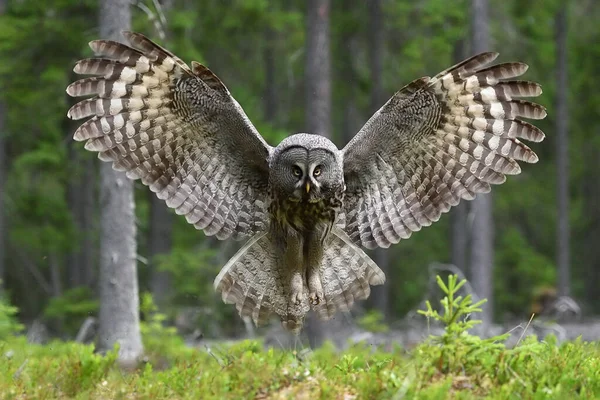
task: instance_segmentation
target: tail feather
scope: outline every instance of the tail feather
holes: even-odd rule
[[[369,256],[360,248],[353,243],[344,231],[337,227],[332,230],[330,242],[326,244],[320,271],[324,294],[324,300],[312,307],[321,319],[329,319],[339,312],[346,312],[350,310],[356,300],[362,300],[370,297],[370,285],[382,285],[385,281],[385,276],[383,272]]]
[[[235,304],[240,317],[251,317],[254,323],[258,326],[266,324],[273,313],[279,316],[284,327],[290,331],[299,332],[303,324],[304,317],[309,310],[308,297],[304,298],[300,305],[290,304],[290,282],[283,270],[273,246],[268,233],[259,233],[250,239],[229,261],[223,268],[214,281],[214,289],[221,293],[223,301],[228,304]]]
[[[269,233],[259,233],[249,240],[226,264],[214,281],[214,289],[221,293],[223,301],[228,304],[235,304],[240,317],[250,317],[257,326],[266,324],[273,313],[278,315],[284,327],[288,330],[297,333],[301,330],[306,313],[310,310],[308,298],[308,289],[306,289],[300,304],[290,303],[291,277],[274,247]],[[371,285],[379,285],[385,283],[385,275],[377,265],[357,246],[353,244],[349,238],[341,229],[336,227],[331,232],[329,237],[326,241],[321,266],[319,271],[323,288],[324,299],[311,307],[321,319],[327,320],[339,312],[348,312],[356,301],[368,298]]]

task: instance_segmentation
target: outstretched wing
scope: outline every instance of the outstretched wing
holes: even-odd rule
[[[75,105],[67,112],[71,119],[90,118],[79,127],[73,136],[76,141],[86,141],[85,149],[98,152],[100,160],[112,162],[115,169],[126,171],[128,178],[139,179],[180,215],[184,215],[189,223],[220,239],[248,236],[267,227],[267,212],[268,158],[271,148],[263,139],[221,81],[207,68],[193,61],[191,69],[173,54],[138,33],[123,32],[132,47],[109,40],[91,41],[90,46],[100,58],[86,59],[78,62],[74,68],[75,73],[95,76],[79,80],[66,88],[70,96],[94,96]]]
[[[427,77],[416,80],[397,92],[366,124],[344,149],[344,170],[347,189],[345,200],[345,229],[352,240],[368,248],[387,247],[436,221],[461,199],[473,199],[477,193],[489,192],[491,184],[504,183],[506,175],[520,174],[519,161],[534,163],[538,161],[537,155],[517,138],[538,142],[544,139],[543,131],[518,118],[542,119],[547,115],[543,106],[513,98],[537,96],[542,93],[539,84],[517,80],[506,80],[522,75],[527,69],[527,65],[520,63],[508,63],[485,67],[497,57],[498,53],[484,53],[466,60],[432,78]]]

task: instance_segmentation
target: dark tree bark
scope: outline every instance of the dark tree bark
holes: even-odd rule
[[[5,209],[4,202],[5,192],[4,187],[7,164],[6,160],[5,137],[6,132],[5,125],[6,120],[5,115],[6,110],[4,102],[0,99],[0,297],[2,296],[4,288],[4,282],[6,275],[6,233],[7,231],[5,223]],[[0,1],[0,12],[3,6]]]
[[[556,104],[556,132],[557,158],[556,162],[557,174],[557,214],[558,220],[556,238],[556,242],[558,274],[558,289],[559,295],[570,295],[570,235],[569,212],[569,170],[568,147],[568,102],[567,61],[567,14],[566,5],[563,4],[557,14],[555,22],[557,55],[556,66],[557,79]]]
[[[277,114],[277,105],[278,99],[277,95],[276,74],[275,51],[275,33],[271,27],[266,27],[264,35],[264,41],[265,45],[263,54],[265,71],[264,104],[264,115],[266,120],[271,123],[275,122]]]
[[[587,217],[587,223],[585,227],[586,234],[581,245],[585,262],[582,271],[582,276],[585,276],[584,285],[585,301],[590,307],[592,312],[600,313],[600,299],[598,295],[598,288],[600,284],[600,249],[598,245],[598,239],[600,236],[600,209],[598,205],[600,202],[600,171],[597,167],[600,156],[600,147],[586,146],[583,152],[586,167],[589,172],[587,179],[584,179],[582,185],[582,193],[584,200],[584,213]],[[596,130],[593,134],[600,135],[600,131]]]
[[[473,219],[471,245],[471,262],[470,267],[472,283],[476,292],[480,298],[486,298],[487,302],[482,308],[481,318],[482,322],[481,329],[485,332],[489,327],[492,320],[493,304],[493,273],[494,251],[494,227],[492,211],[492,195],[488,194],[479,194],[472,204]],[[489,18],[488,13],[489,5],[487,0],[472,0],[472,28],[471,49],[473,54],[489,50]]]
[[[67,191],[67,200],[69,204],[78,238],[77,247],[71,251],[66,260],[67,280],[68,287],[87,286],[92,286],[95,274],[96,247],[94,245],[94,218],[96,211],[95,191],[97,179],[95,158],[92,154],[84,154],[81,149],[76,148],[78,144],[70,140],[69,157],[72,168],[76,172],[70,176]],[[66,132],[73,132],[72,126],[70,122],[66,128]]]
[[[331,68],[329,16],[330,12],[330,0],[308,0],[307,5],[307,21],[305,67],[305,110],[306,132],[331,137]]]
[[[170,272],[159,270],[156,257],[170,252],[172,245],[172,236],[173,216],[169,211],[164,201],[158,199],[154,193],[149,192],[150,200],[150,220],[149,231],[148,252],[150,263],[152,269],[151,284],[151,290],[156,303],[160,308],[165,306],[172,289],[171,283],[172,283]]]
[[[174,220],[174,214],[171,213],[164,201],[158,199],[154,193],[148,191],[150,207],[150,216],[148,234],[148,253],[149,267],[151,272],[150,281],[150,288],[156,305],[161,308],[165,307],[172,292],[172,277],[170,271],[161,271],[158,266],[157,256],[163,255],[169,253],[172,247],[172,232]],[[167,13],[173,7],[173,0],[161,1],[162,7],[162,12]],[[162,26],[163,32],[168,39],[171,36],[167,26]]]
[[[135,365],[143,352],[139,322],[139,310],[138,283],[136,263],[136,233],[133,190],[133,185],[123,172],[114,171],[110,163],[102,163],[101,168],[100,206],[101,210],[100,265],[99,283],[100,289],[100,301],[98,347],[100,351],[112,349],[116,342],[120,344],[119,360],[122,365]],[[120,31],[130,29],[131,19],[130,0],[105,0],[100,2],[100,36],[105,39],[122,40]]]
[[[383,16],[382,18],[381,0],[369,0],[367,3],[369,19],[368,26],[368,38],[370,69],[371,90],[370,95],[370,114],[375,112],[385,103],[382,77],[383,71],[384,43]],[[389,291],[390,285],[380,285],[372,288],[372,300],[373,304],[384,316],[387,319],[389,311]],[[387,276],[389,272],[389,253],[387,249],[378,248],[374,252],[374,260]]]
[[[370,112],[374,113],[382,106],[385,101],[382,76],[383,74],[384,40],[383,17],[382,15],[381,0],[368,0],[367,5],[369,14],[368,33],[368,40],[370,64],[371,91],[370,94]]]
[[[5,124],[6,120],[6,108],[3,99],[0,98],[0,297],[2,296],[4,288],[4,281],[6,277],[6,229],[4,200],[5,194],[4,188],[6,172],[7,167],[5,142],[6,128]],[[5,12],[6,0],[0,0],[0,16]]]
[[[331,71],[329,26],[330,0],[309,0],[307,4],[305,70],[305,110],[306,132],[318,134],[331,137]],[[321,345],[324,339],[324,329],[323,324],[314,313],[309,313],[306,324],[306,331],[311,347],[315,348]]]

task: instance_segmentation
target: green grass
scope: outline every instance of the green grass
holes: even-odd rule
[[[27,344],[23,337],[12,337],[0,343],[0,399],[229,399],[247,398],[270,399],[465,399],[480,398],[503,399],[600,399],[600,344],[577,341],[558,345],[553,337],[542,342],[530,336],[510,350],[504,346],[502,337],[483,340],[466,332],[475,322],[464,322],[461,317],[478,308],[467,298],[453,296],[460,285],[453,277],[443,288],[447,293],[440,315],[429,307],[423,314],[447,324],[446,332],[409,350],[396,349],[392,352],[383,352],[369,345],[357,345],[340,354],[329,344],[314,352],[300,351],[265,350],[259,341],[246,341],[218,349],[194,349],[184,346],[171,330],[166,330],[156,323],[147,324],[143,329],[148,361],[133,371],[124,371],[117,367],[115,350],[104,356],[94,353],[93,346],[61,342],[54,342],[43,346]]]
[[[578,342],[560,345],[550,342],[539,343],[530,338],[511,351],[498,346],[470,351],[467,343],[455,347],[455,353],[446,360],[441,347],[432,343],[422,344],[407,353],[400,350],[389,353],[380,352],[368,346],[357,346],[339,355],[330,345],[301,358],[293,352],[262,349],[261,343],[248,341],[234,345],[222,352],[180,348],[170,354],[169,367],[159,370],[160,361],[147,363],[134,372],[123,372],[116,365],[114,352],[106,356],[94,354],[92,346],[69,343],[56,342],[43,346],[27,344],[22,338],[0,343],[0,393],[2,399],[50,399],[63,398],[92,399],[166,398],[170,399],[273,398],[339,399],[347,398],[375,398],[466,399],[486,396],[497,399],[518,398],[562,399],[581,398],[600,398],[600,346]]]

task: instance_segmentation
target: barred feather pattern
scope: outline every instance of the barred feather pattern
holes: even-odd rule
[[[368,298],[371,290],[369,286],[381,285],[385,283],[385,274],[360,248],[353,243],[343,230],[338,227],[334,227],[324,251],[322,263],[319,271],[323,288],[324,298],[317,304],[311,307],[323,321],[333,317],[337,312],[349,312],[357,300],[363,300]]]
[[[508,175],[520,174],[521,170],[517,160],[532,164],[538,161],[537,155],[518,139],[539,142],[545,138],[540,129],[522,119],[543,119],[546,115],[545,109],[539,105],[520,98],[540,96],[542,89],[537,83],[513,79],[525,73],[528,65],[521,63],[506,63],[487,66],[498,57],[498,53],[481,53],[440,73],[432,78],[426,77],[414,81],[395,94],[366,124],[344,149],[344,174],[346,186],[344,213],[345,229],[352,241],[368,248],[388,247],[435,221],[462,199],[472,200],[477,193],[489,192],[491,184],[502,184]]]
[[[179,215],[184,215],[189,223],[220,239],[247,237],[268,227],[268,158],[271,148],[262,138],[222,82],[207,68],[194,62],[191,69],[176,56],[138,33],[124,32],[131,46],[108,40],[91,41],[90,46],[98,57],[79,61],[74,68],[75,73],[92,76],[73,82],[66,90],[73,97],[93,96],[74,105],[68,112],[69,117],[75,120],[89,118],[75,131],[74,140],[86,142],[85,149],[97,152],[101,160],[112,162],[114,169],[126,171],[128,178],[139,179]]]
[[[291,280],[286,270],[281,267],[281,261],[278,256],[280,252],[273,246],[274,242],[269,233],[258,233],[245,244],[228,262],[215,279],[214,284],[215,290],[221,293],[222,299],[226,304],[235,304],[240,317],[250,317],[257,326],[265,325],[274,313],[279,316],[284,327],[293,332],[299,332],[302,327],[305,314],[310,310],[308,298],[303,298],[301,304],[295,304],[289,301]]]
[[[305,290],[299,304],[289,301],[291,293],[291,275],[295,269],[281,269],[283,253],[274,244],[277,240],[271,237],[272,233],[260,233],[248,241],[224,267],[214,281],[215,291],[220,292],[224,303],[235,305],[240,317],[250,317],[257,326],[265,325],[273,314],[277,315],[286,329],[297,334],[303,326],[304,317],[311,307],[321,319],[328,320],[338,312],[348,312],[356,301],[366,299],[370,294],[370,285],[382,285],[385,281],[385,275],[377,265],[359,247],[352,243],[343,230],[334,226],[325,244],[322,262],[319,269],[324,296],[318,304],[310,306],[307,289]]]

